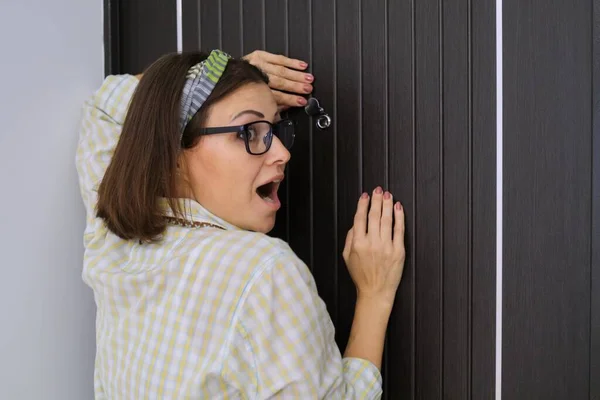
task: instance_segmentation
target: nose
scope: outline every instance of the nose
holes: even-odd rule
[[[268,164],[285,164],[290,161],[291,155],[287,148],[283,144],[279,138],[273,135],[273,140],[270,148],[268,152],[266,153],[268,158],[267,161]]]

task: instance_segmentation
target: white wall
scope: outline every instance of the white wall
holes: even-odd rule
[[[101,82],[103,75],[102,0],[0,0],[0,324],[0,399],[93,399],[94,324],[95,310],[92,292],[81,282],[83,246],[84,211],[80,198],[74,161],[80,108],[83,101]]]

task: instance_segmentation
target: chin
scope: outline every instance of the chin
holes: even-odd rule
[[[272,231],[275,225],[275,218],[274,216],[272,217],[268,217],[264,219],[256,224],[255,225],[253,230],[256,232],[267,234],[271,231]]]

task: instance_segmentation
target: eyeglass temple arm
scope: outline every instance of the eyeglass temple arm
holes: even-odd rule
[[[229,126],[227,127],[219,127],[207,128],[203,128],[200,130],[200,134],[204,135],[208,135],[226,133],[234,133],[241,132],[244,130],[244,126]]]

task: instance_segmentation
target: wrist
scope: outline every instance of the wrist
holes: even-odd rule
[[[357,295],[356,308],[366,309],[370,312],[385,316],[391,314],[394,302],[394,297],[381,295],[377,294],[378,295],[369,294],[358,292]]]

